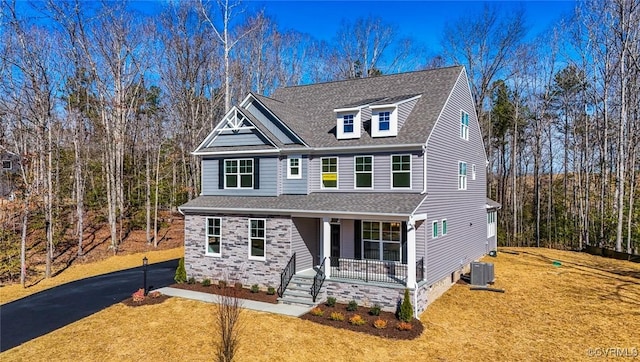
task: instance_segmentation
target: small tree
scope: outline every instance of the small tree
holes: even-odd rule
[[[398,317],[401,321],[406,322],[411,322],[413,318],[413,307],[410,300],[409,290],[405,289],[403,300],[398,315]]]
[[[180,258],[178,266],[175,275],[174,279],[176,283],[183,283],[187,281],[187,277],[186,270],[184,264],[184,258]]]
[[[219,297],[219,303],[217,321],[217,330],[220,337],[220,341],[217,346],[217,362],[232,362],[240,344],[240,337],[242,302],[238,295],[240,290],[237,288],[222,288]]]

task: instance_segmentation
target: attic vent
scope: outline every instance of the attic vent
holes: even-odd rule
[[[471,279],[470,284],[477,286],[485,286],[490,283],[493,283],[494,279],[494,263],[475,262],[471,262]]]

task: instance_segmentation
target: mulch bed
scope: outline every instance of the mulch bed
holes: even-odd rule
[[[277,304],[277,294],[269,295],[264,291],[259,291],[258,293],[254,293],[246,288],[236,289],[232,286],[226,288],[234,288],[232,292],[237,293],[237,298],[269,303]],[[189,283],[183,283],[179,284],[174,284],[169,287],[175,288],[219,295],[223,295],[222,290],[218,285],[203,286],[201,283],[187,284]]]
[[[170,298],[170,296],[164,295],[160,294],[162,295],[160,295],[156,297],[146,296],[144,300],[139,302],[133,301],[132,296],[121,302],[126,305],[131,307],[135,307],[147,305],[153,305],[162,303],[166,300]]]
[[[345,329],[385,338],[409,340],[416,338],[422,333],[424,328],[420,320],[414,318],[411,323],[413,327],[408,331],[402,331],[396,328],[399,322],[394,313],[381,311],[379,316],[373,316],[369,314],[369,308],[360,306],[355,312],[346,311],[347,305],[338,303],[331,307],[321,303],[318,307],[324,312],[322,316],[314,316],[310,312],[300,317],[302,319],[337,328]],[[367,323],[358,326],[349,323],[349,319],[356,314],[360,315]],[[383,329],[374,328],[373,322],[378,319],[387,320],[387,326]],[[345,317],[344,321],[336,321],[329,318],[332,312],[341,312]]]

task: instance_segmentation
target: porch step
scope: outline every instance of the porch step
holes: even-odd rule
[[[319,304],[319,301],[314,303],[310,291],[313,284],[313,278],[302,276],[298,276],[294,275],[289,284],[282,297],[278,299],[281,304],[298,305],[307,307]]]

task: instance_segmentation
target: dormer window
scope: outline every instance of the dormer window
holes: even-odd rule
[[[348,114],[343,116],[343,133],[347,134],[348,133],[353,133],[354,129],[354,115],[352,114]]]
[[[378,130],[381,131],[389,131],[390,127],[390,113],[392,112],[387,111],[385,112],[380,112],[378,118]]]

